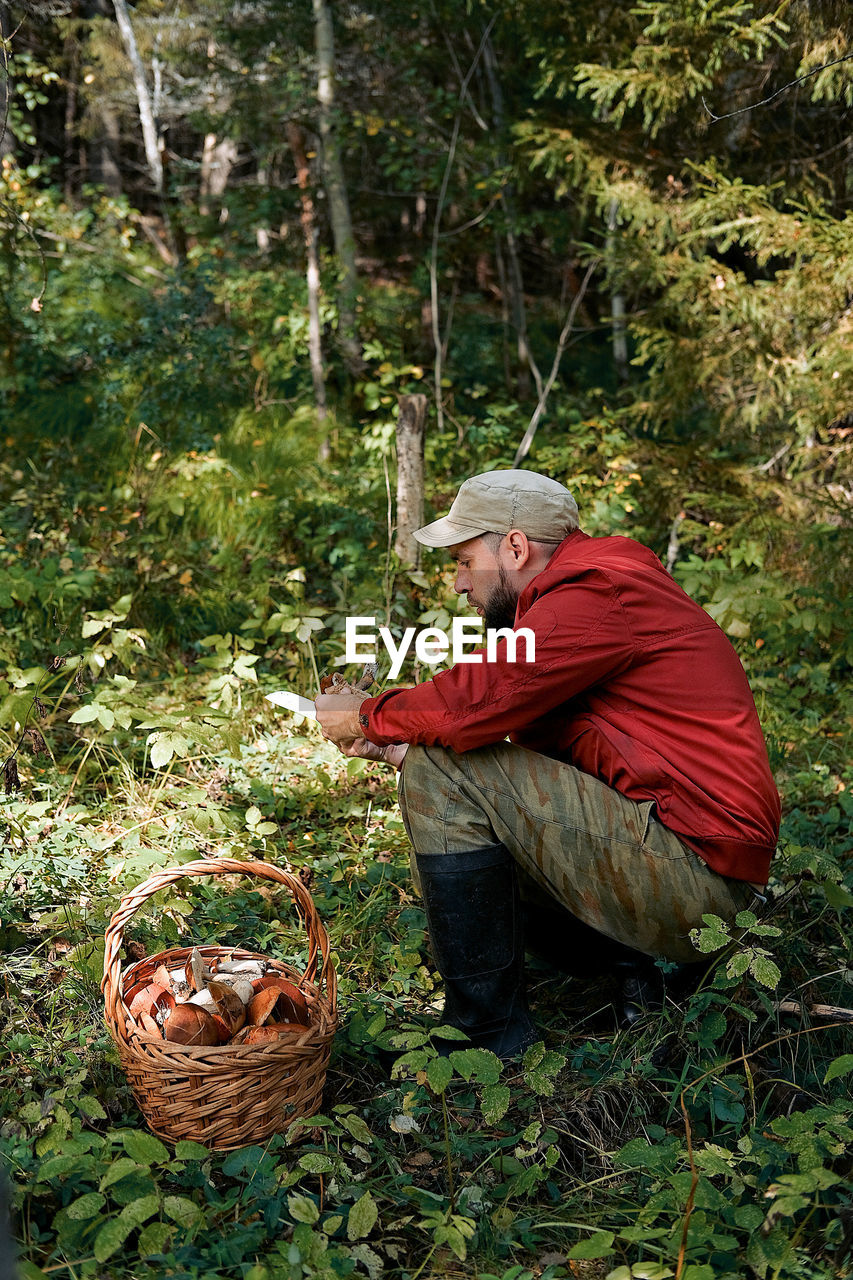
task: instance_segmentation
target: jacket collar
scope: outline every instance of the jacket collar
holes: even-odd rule
[[[516,620],[528,610],[541,593],[549,588],[560,577],[561,571],[566,565],[570,564],[581,547],[590,540],[590,536],[579,529],[570,532],[553,553],[544,569],[530,582],[521,594],[517,603]]]

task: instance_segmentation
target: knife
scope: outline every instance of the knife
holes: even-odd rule
[[[306,698],[291,691],[284,690],[265,695],[266,699],[276,705],[301,715],[316,722],[317,718],[316,710],[313,702]]]

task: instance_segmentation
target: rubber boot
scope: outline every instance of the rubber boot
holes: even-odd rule
[[[555,900],[545,901],[538,897],[532,900],[522,900],[525,941],[526,948],[532,954],[546,961],[550,966],[576,978],[593,978],[612,973],[619,966],[642,954],[588,926]]]
[[[497,844],[460,853],[433,855],[416,854],[434,959],[445,984],[444,1022],[463,1031],[476,1046],[487,1048],[504,1060],[516,1057],[539,1038],[529,1015],[525,986],[522,918],[514,862],[504,845]]]
[[[620,1026],[627,1029],[650,1012],[659,1012],[664,1006],[667,994],[675,1000],[683,999],[696,987],[705,969],[705,964],[677,965],[666,977],[651,957],[601,933],[576,917],[558,902],[547,899],[541,889],[532,882],[525,886],[529,896],[523,899],[524,930],[529,950],[572,977],[589,978],[611,975],[617,978],[620,992],[614,1001]]]

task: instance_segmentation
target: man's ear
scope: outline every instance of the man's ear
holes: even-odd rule
[[[517,570],[525,567],[530,559],[531,547],[526,534],[518,529],[511,529],[506,536],[505,543],[508,556],[511,562],[510,567]]]

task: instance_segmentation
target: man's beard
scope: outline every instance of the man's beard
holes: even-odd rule
[[[518,596],[513,594],[508,574],[503,566],[499,566],[499,582],[483,605],[486,629],[513,628],[515,620],[517,600]]]

